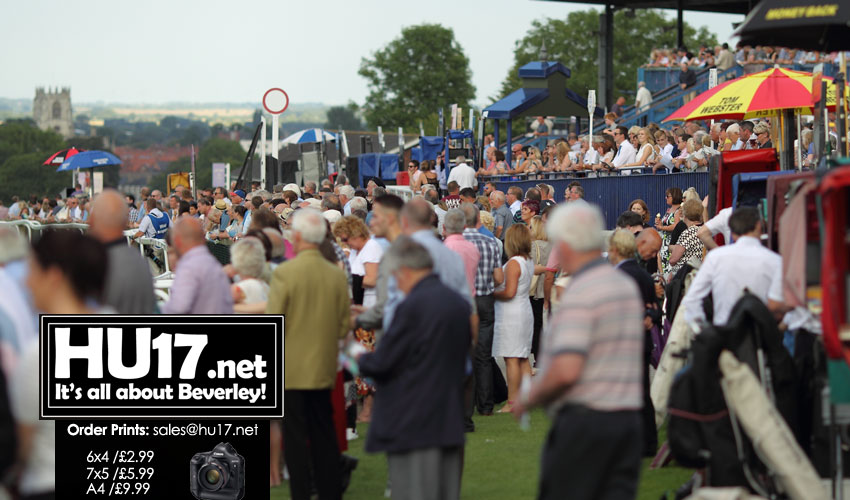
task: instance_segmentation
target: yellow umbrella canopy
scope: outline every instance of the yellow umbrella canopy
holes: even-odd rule
[[[801,114],[812,114],[812,89],[813,74],[776,67],[768,70],[743,76],[723,83],[701,94],[671,114],[664,121],[681,121],[719,119],[731,119],[740,120],[768,116],[777,110],[792,109]],[[830,78],[824,77],[827,82],[826,106],[835,109],[835,87]]]

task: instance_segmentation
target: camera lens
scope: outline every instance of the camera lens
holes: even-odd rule
[[[202,488],[211,491],[215,491],[221,489],[227,481],[227,477],[225,472],[219,464],[215,463],[209,463],[200,469],[198,477],[201,478],[199,482]]]
[[[218,470],[214,469],[209,469],[206,474],[205,477],[207,482],[211,484],[216,484],[221,478],[221,476]]]

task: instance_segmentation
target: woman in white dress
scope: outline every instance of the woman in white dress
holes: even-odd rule
[[[514,401],[518,394],[521,380],[524,375],[531,376],[531,368],[528,358],[531,350],[534,320],[529,295],[530,287],[534,271],[534,264],[530,256],[532,238],[529,228],[523,224],[515,224],[507,231],[505,239],[505,250],[510,259],[504,267],[505,282],[494,294],[495,300],[495,323],[492,354],[495,357],[503,357],[506,365],[508,394],[508,400],[505,406],[498,411],[501,413],[510,412]]]

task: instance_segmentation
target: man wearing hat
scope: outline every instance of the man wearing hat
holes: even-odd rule
[[[467,164],[465,157],[461,155],[456,158],[456,164],[454,168],[452,168],[448,178],[448,182],[456,181],[460,189],[469,188],[476,188],[476,183],[475,170]]]
[[[246,195],[245,190],[238,189],[230,193],[230,197],[233,205],[243,205]]]
[[[285,185],[282,192],[291,191],[295,192],[298,197],[299,200],[303,199],[302,198],[302,193],[300,188],[297,184],[293,183],[292,183]]]
[[[229,216],[227,212],[228,207],[224,199],[217,199],[214,205],[221,213],[219,229],[221,231],[226,231],[227,228],[230,222]]]

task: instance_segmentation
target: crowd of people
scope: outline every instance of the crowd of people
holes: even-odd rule
[[[829,63],[838,62],[838,52],[825,52],[798,50],[785,47],[743,45],[739,42],[733,51],[728,44],[725,43],[712,48],[701,45],[696,53],[689,51],[685,46],[677,49],[657,48],[652,50],[644,67],[653,68],[675,67],[684,64],[696,68],[709,68],[716,67],[720,70],[726,70],[736,64],[744,66],[748,64],[783,65]]]
[[[408,174],[419,184],[409,202],[391,194],[374,178],[363,188],[351,186],[344,175],[317,183],[278,185],[271,192],[254,185],[251,192],[220,187],[192,192],[179,186],[171,194],[144,188],[139,199],[108,189],[86,202],[85,217],[77,217],[76,195],[65,199],[63,210],[89,225],[87,231],[48,229],[30,244],[13,228],[0,227],[0,313],[11,321],[0,321],[0,371],[10,387],[11,408],[22,438],[16,464],[23,471],[17,486],[26,499],[54,490],[53,421],[37,419],[37,311],[46,313],[199,314],[266,313],[285,315],[285,420],[271,422],[270,485],[280,485],[285,465],[293,498],[340,498],[357,461],[342,454],[361,422],[370,422],[365,450],[387,454],[392,495],[401,499],[426,490],[445,500],[459,497],[465,432],[475,432],[474,414],[512,413],[519,418],[532,407],[547,406],[554,421],[544,448],[539,491],[540,498],[590,498],[601,489],[634,498],[642,456],[654,456],[658,444],[648,387],[650,362],[657,349],[649,332],[663,326],[665,286],[680,273],[699,267],[703,258],[712,275],[696,274],[695,293],[684,300],[688,316],[703,318],[701,295],[736,297],[745,288],[781,313],[777,257],[757,242],[761,226],[757,211],[743,208],[707,221],[706,203],[694,189],[668,188],[663,206],[659,200],[633,200],[620,216],[616,228],[605,228],[601,211],[585,201],[582,185],[575,181],[564,190],[565,203],[555,204],[553,186],[543,183],[525,190],[513,185],[505,193],[488,181],[479,193],[474,171],[460,158],[459,164],[474,173],[450,171],[445,193],[435,184],[428,168],[411,161]],[[708,138],[730,147],[755,147],[738,124],[720,124],[709,132],[688,125],[673,136],[647,128],[634,131],[640,160],[612,158],[608,138],[631,145],[627,129],[616,127],[590,162],[641,163],[662,155],[675,168],[699,168],[694,144]],[[174,277],[167,300],[156,299],[153,276],[162,269],[127,244],[127,234],[166,241]],[[572,136],[540,154],[540,165],[584,165],[590,149],[586,141]],[[56,200],[34,197],[48,223]],[[228,244],[229,263],[222,265],[209,249]],[[713,318],[721,321],[729,304],[715,299]],[[733,244],[713,251],[718,232]],[[508,393],[502,402],[495,393],[501,379]],[[350,369],[338,361],[341,340]],[[727,268],[722,261],[748,256]]]
[[[553,173],[576,174],[590,177],[615,173],[625,174],[650,168],[653,173],[707,171],[710,158],[724,151],[772,148],[771,130],[767,120],[717,121],[708,128],[697,122],[690,122],[664,129],[654,122],[645,127],[633,126],[629,128],[617,124],[617,115],[610,113],[605,116],[606,128],[591,137],[572,134],[565,138],[553,139],[542,151],[536,147],[518,144],[512,146],[514,167],[506,163],[503,152],[493,146],[487,148],[484,160],[476,175],[482,177],[523,175],[532,179],[542,179]],[[803,132],[802,146],[806,151],[804,160],[806,167],[814,163],[814,155],[810,128]]]

